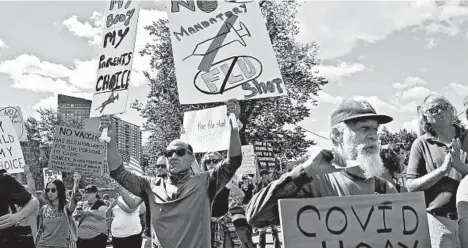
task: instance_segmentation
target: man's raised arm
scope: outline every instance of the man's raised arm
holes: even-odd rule
[[[111,177],[114,179],[125,188],[132,193],[137,196],[141,196],[143,195],[147,185],[149,182],[143,177],[135,174],[125,169],[121,156],[118,150],[116,138],[116,126],[112,116],[102,116],[101,119],[101,130],[106,127],[108,128],[108,134],[111,139],[107,146],[107,160],[110,172]]]
[[[210,170],[209,183],[208,187],[210,199],[214,199],[214,198],[219,191],[225,187],[235,174],[237,170],[240,166],[242,162],[242,154],[241,143],[239,134],[239,130],[233,128],[231,122],[231,128],[230,143],[228,153],[228,158],[222,162],[217,166],[214,169]],[[228,116],[232,113],[236,115],[236,120],[240,114],[240,107],[237,100],[229,100],[227,103],[227,114]]]
[[[278,200],[282,199],[293,198],[313,197],[318,193],[316,188],[318,178],[317,176],[339,171],[330,164],[333,157],[332,152],[323,149],[318,155],[307,161],[303,164],[298,166],[291,171],[285,174],[278,179],[272,182],[266,187],[262,189],[253,196],[247,207],[246,212],[247,221],[253,226],[260,228],[266,227],[270,225],[279,225],[279,217]]]

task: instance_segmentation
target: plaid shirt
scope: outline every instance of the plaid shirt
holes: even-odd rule
[[[242,244],[239,238],[235,227],[230,218],[229,213],[224,216],[217,218],[212,217],[211,220],[212,242],[212,248],[224,248],[225,235],[228,234],[232,243],[234,248],[239,248]]]

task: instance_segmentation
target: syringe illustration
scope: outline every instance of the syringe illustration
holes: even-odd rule
[[[250,32],[245,25],[241,21],[239,24],[240,28],[236,30],[231,23],[227,22],[224,24],[228,27],[228,31],[217,35],[196,45],[192,54],[183,59],[183,61],[187,59],[192,56],[204,56],[209,54],[233,43],[238,42],[243,46],[247,45],[243,37],[247,36],[247,38],[251,36]],[[219,46],[215,46],[212,48],[210,48],[211,42],[215,39],[220,36],[226,35],[226,34],[232,32],[230,31],[234,31],[237,36],[238,37],[230,35],[226,38],[224,44],[220,44]]]

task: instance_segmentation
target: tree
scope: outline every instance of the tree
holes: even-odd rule
[[[52,109],[38,109],[39,118],[29,117],[26,122],[27,138],[27,142],[22,142],[21,144],[26,163],[30,166],[30,170],[36,183],[36,189],[40,190],[44,188],[42,169],[48,167],[50,153],[54,137],[55,127],[59,125],[66,126],[79,129],[83,127],[82,122],[78,119],[65,120]],[[80,187],[90,184],[94,184],[100,187],[107,187],[110,183],[109,179],[103,179],[102,177],[90,176],[83,176],[83,177],[80,183]],[[73,177],[72,173],[62,173],[65,185],[70,189],[73,185]],[[22,183],[25,183],[24,178]]]
[[[392,133],[385,127],[384,127],[379,135],[379,139],[381,143],[381,145],[396,144],[401,144],[405,152],[405,165],[407,165],[409,159],[409,155],[411,150],[412,143],[417,139],[417,134],[414,132],[410,132],[405,129],[401,129],[397,132],[396,133]]]
[[[295,1],[261,1],[260,4],[267,28],[288,93],[287,97],[240,101],[242,112],[240,120],[245,126],[240,132],[242,144],[244,145],[258,141],[270,141],[274,149],[274,153],[285,160],[297,158],[303,155],[310,146],[316,144],[312,141],[306,140],[304,131],[300,128],[288,129],[284,128],[286,124],[294,124],[309,116],[309,111],[305,104],[317,105],[315,97],[320,88],[328,82],[316,72],[312,71],[313,66],[318,65],[319,61],[316,57],[318,47],[315,43],[301,44],[294,39],[300,33],[296,17],[299,4]],[[153,39],[151,43],[147,43],[144,49],[140,52],[142,56],[151,56],[151,64],[152,72],[145,72],[145,76],[149,81],[150,90],[146,103],[135,101],[132,107],[140,111],[141,116],[145,118],[144,128],[152,133],[149,139],[148,145],[157,151],[162,151],[170,141],[179,137],[183,119],[183,113],[186,111],[203,109],[218,106],[223,103],[216,103],[192,105],[180,105],[178,97],[170,35],[167,19],[160,19],[149,26],[145,27]]]

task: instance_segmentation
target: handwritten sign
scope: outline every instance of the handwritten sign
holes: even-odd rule
[[[0,117],[7,116],[8,116],[13,124],[14,127],[20,141],[27,141],[27,133],[21,109],[17,106],[11,106],[7,107],[0,107]]]
[[[122,1],[108,0],[105,12],[105,19],[103,27],[103,37],[95,87],[95,93],[93,97],[90,115],[92,117],[96,117],[104,115],[124,113],[126,109],[128,95],[128,91],[134,55],[134,49],[140,5],[140,1]]]
[[[246,145],[242,146],[242,163],[241,165],[236,172],[236,175],[243,176],[241,175],[250,174],[256,174],[257,167],[256,163],[256,159],[253,145]]]
[[[184,112],[184,120],[183,124],[185,133],[180,137],[192,145],[194,152],[198,153],[214,151],[227,150],[229,145],[230,137],[230,124],[226,113],[227,113],[226,105],[218,107],[195,111]]]
[[[287,94],[286,90],[260,9],[257,1],[242,1],[238,4],[234,1],[192,1],[174,0],[168,2],[168,15],[179,96],[180,104],[190,104],[226,101],[233,98],[242,100],[282,96]]]
[[[62,172],[60,171],[51,170],[47,168],[43,168],[44,185],[45,185],[49,182],[57,179],[62,180]]]
[[[320,198],[279,200],[280,217],[283,233],[284,246],[290,248],[315,247],[365,248],[384,247],[400,247],[423,248],[431,247],[424,196],[423,192],[411,193],[379,195],[368,195]]]
[[[269,167],[276,167],[276,160],[273,152],[273,148],[269,142],[255,142],[254,147],[255,154],[256,154],[259,161],[260,168],[265,169]]]
[[[100,134],[98,133],[60,126],[57,126],[55,132],[52,148],[49,161],[49,169],[65,172],[78,172],[84,174],[102,175],[104,171],[104,166],[107,165],[106,158],[106,148],[105,144],[99,141]]]
[[[9,117],[5,116],[0,117],[0,169],[5,169],[10,174],[24,172],[23,167],[25,163],[23,155],[19,141],[14,127]]]

